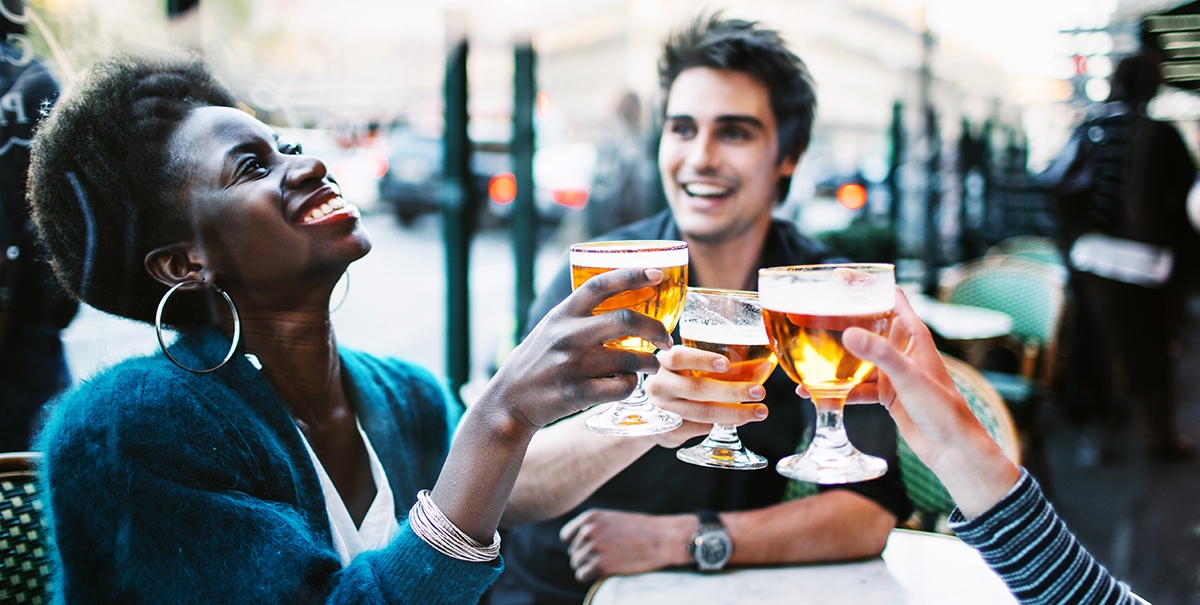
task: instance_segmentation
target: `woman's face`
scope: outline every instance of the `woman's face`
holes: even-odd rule
[[[170,139],[171,161],[184,167],[186,178],[182,198],[190,204],[199,248],[209,269],[218,277],[223,287],[267,299],[294,300],[324,296],[327,300],[328,292],[349,263],[370,251],[370,238],[360,222],[358,209],[344,201],[326,179],[327,168],[319,159],[294,153],[271,128],[238,109],[212,106],[193,109]]]

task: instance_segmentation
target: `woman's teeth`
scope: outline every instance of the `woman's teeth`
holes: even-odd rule
[[[329,202],[321,205],[321,206],[313,209],[309,214],[305,215],[303,222],[306,223],[319,219],[346,206],[346,202],[342,198],[337,198]]]
[[[694,197],[722,197],[728,194],[730,190],[725,187],[721,187],[705,183],[689,183],[684,186],[684,190],[690,195]]]

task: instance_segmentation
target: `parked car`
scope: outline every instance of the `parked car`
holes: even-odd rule
[[[397,127],[392,130],[389,137],[392,150],[387,170],[378,183],[380,200],[391,205],[401,225],[410,226],[419,215],[440,211],[440,189],[443,155],[443,144],[441,139],[421,137],[406,127]]]
[[[441,139],[422,137],[405,127],[396,127],[390,135],[392,151],[387,171],[379,181],[380,200],[391,205],[400,223],[408,227],[420,215],[440,211],[440,189],[442,176],[443,144]],[[588,143],[572,143],[549,146],[538,150],[534,157],[535,203],[541,223],[556,224],[570,211],[583,209],[587,202],[595,159],[595,148]],[[489,199],[487,186],[494,176],[513,172],[512,156],[503,151],[504,143],[479,144],[471,159],[473,195],[485,201],[483,223],[506,221],[511,212],[511,201]]]

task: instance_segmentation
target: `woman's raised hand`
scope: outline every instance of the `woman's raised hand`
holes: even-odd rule
[[[850,398],[854,402],[879,401],[890,412],[901,434],[917,456],[940,478],[965,516],[971,517],[985,511],[1002,498],[1019,478],[1019,472],[975,417],[952,381],[936,348],[929,330],[913,311],[902,291],[897,289],[895,311],[887,339],[856,327],[845,331],[842,342],[850,352],[877,365],[877,381],[863,384]]]
[[[597,404],[618,400],[628,395],[636,385],[636,372],[655,373],[660,364],[653,354],[605,347],[603,343],[627,336],[638,336],[665,350],[672,347],[671,336],[660,321],[630,310],[619,310],[593,315],[592,311],[606,299],[621,292],[655,285],[662,280],[662,272],[657,269],[619,269],[600,274],[588,280],[548,314],[509,356],[487,388],[506,402],[511,412],[537,428]]]

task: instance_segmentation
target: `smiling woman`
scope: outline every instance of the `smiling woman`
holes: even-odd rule
[[[33,214],[57,275],[71,295],[113,315],[177,327],[181,337],[164,354],[125,361],[59,398],[37,446],[47,454],[42,473],[54,529],[55,590],[64,602],[113,603],[409,602],[474,603],[501,571],[497,527],[530,438],[540,426],[624,394],[636,383],[635,373],[658,369],[653,354],[605,349],[603,342],[633,334],[668,349],[671,340],[661,323],[644,316],[592,316],[591,309],[613,295],[654,285],[663,278],[658,270],[622,269],[591,279],[536,327],[465,416],[428,372],[398,360],[377,358],[338,347],[329,319],[329,298],[341,274],[372,247],[355,206],[343,200],[324,163],[286,143],[269,126],[244,113],[198,58],[188,55],[117,54],[92,67],[60,101],[35,138],[29,188]]]

